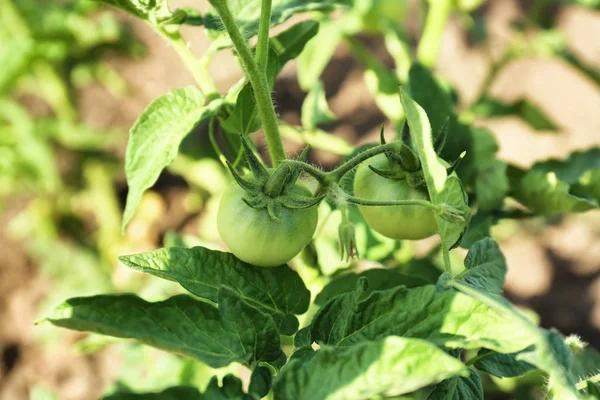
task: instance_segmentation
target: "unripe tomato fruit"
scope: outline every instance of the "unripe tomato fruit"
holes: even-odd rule
[[[266,208],[258,209],[252,208],[244,202],[242,198],[248,198],[248,193],[234,182],[224,193],[220,201],[217,217],[217,227],[220,235],[233,254],[241,260],[253,265],[264,267],[275,267],[286,263],[299,253],[310,241],[316,229],[318,217],[318,206],[304,209],[290,209],[281,207],[277,220],[271,218]],[[305,189],[296,185],[291,190],[297,191],[306,196],[311,194]]]
[[[370,227],[379,233],[387,237],[398,240],[417,240],[424,239],[433,235],[438,231],[434,215],[430,210],[422,206],[359,206],[359,209]],[[414,188],[408,185],[407,180],[394,180],[382,177],[371,170],[369,164],[380,170],[389,169],[389,162],[385,155],[381,154],[361,164],[356,173],[354,183],[354,194],[360,198],[379,201],[414,200],[430,200],[425,188]]]

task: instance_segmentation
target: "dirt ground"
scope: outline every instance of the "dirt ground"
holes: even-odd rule
[[[544,327],[555,326],[566,334],[577,333],[600,349],[600,211],[569,217],[541,232],[531,229],[517,229],[512,225],[503,225],[496,230],[509,266],[506,289],[511,300],[537,311]],[[62,400],[90,400],[98,397],[113,378],[117,359],[110,349],[90,356],[77,356],[70,347],[78,335],[64,332],[58,345],[48,349],[36,341],[34,324],[38,307],[45,294],[52,290],[51,280],[39,274],[36,267],[25,254],[22,243],[11,242],[0,230],[0,396],[0,400],[20,400],[28,398],[28,389],[36,383],[54,389]],[[551,156],[561,157],[574,150],[600,144],[600,88],[559,60],[531,59],[512,63],[498,77],[492,87],[493,94],[507,100],[526,95],[554,119],[561,128],[559,133],[533,131],[518,119],[506,118],[480,122],[493,131],[498,140],[502,159],[524,166]],[[134,97],[117,100],[98,86],[80,93],[80,109],[85,120],[99,127],[117,127],[128,129],[150,100],[172,88],[193,84],[192,79],[171,50],[143,24],[123,14],[122,19],[132,25],[137,37],[148,47],[148,57],[138,62],[117,59],[110,61],[134,89]],[[353,142],[373,140],[384,118],[375,108],[363,82],[360,70],[342,46],[323,76],[332,111],[340,118],[333,131]],[[479,51],[469,46],[455,20],[446,31],[438,66],[440,73],[456,86],[464,102],[472,100],[489,66],[489,60]],[[567,34],[570,48],[600,69],[600,15],[572,8],[565,8],[559,14],[559,28]],[[295,82],[295,65],[291,64],[277,81],[274,98],[279,112],[287,121],[298,122],[303,94]],[[498,48],[506,45],[509,20],[519,11],[516,0],[492,1],[486,12],[490,22],[491,34]],[[223,52],[210,65],[220,88],[224,90],[241,75],[231,54]],[[195,52],[201,53],[207,44],[200,30],[187,29],[186,33]],[[0,226],[4,226],[21,205],[16,199],[0,219]],[[324,164],[335,162],[333,157],[317,153],[316,160]],[[378,51],[381,45],[374,41],[373,48]]]

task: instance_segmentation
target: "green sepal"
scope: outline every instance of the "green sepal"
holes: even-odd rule
[[[321,202],[327,195],[316,196],[318,197],[312,197],[297,195],[288,195],[283,197],[281,204],[285,207],[291,209],[300,209],[309,208],[314,206]]]
[[[268,203],[266,196],[262,196],[259,195],[255,196],[250,199],[242,198],[242,202],[243,201],[250,207],[256,209],[261,209],[267,207],[267,201]]]
[[[232,164],[228,161],[226,161],[226,165],[227,165],[234,179],[239,186],[245,190],[250,193],[256,193],[260,190],[259,186],[253,183],[242,178],[236,171]]]
[[[458,167],[463,159],[464,159],[466,155],[466,151],[463,151],[455,161],[451,164],[449,168],[447,168],[447,174],[448,176],[452,174]]]
[[[281,207],[279,203],[274,201],[267,201],[266,204],[266,208],[269,216],[272,220],[277,221],[279,222],[280,220],[279,216]]]
[[[375,167],[371,165],[368,165],[369,169],[370,169],[375,173],[380,176],[384,178],[390,179],[399,180],[405,179],[406,175],[401,171],[395,170],[397,171],[391,170],[382,170]]]
[[[444,121],[442,125],[438,134],[436,135],[434,143],[434,149],[436,153],[436,154],[440,154],[444,147],[446,142],[449,130],[449,123],[450,119],[448,116]]]
[[[241,142],[244,149],[246,159],[248,163],[249,167],[257,181],[262,184],[269,178],[269,174],[267,170],[261,162],[256,156],[253,151],[247,139],[244,135],[240,135]]]

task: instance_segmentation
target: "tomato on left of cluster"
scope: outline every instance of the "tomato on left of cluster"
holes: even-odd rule
[[[248,196],[247,192],[234,182],[225,192],[221,198],[217,218],[217,226],[220,236],[235,256],[250,264],[263,267],[275,267],[286,263],[294,257],[309,243],[316,229],[318,218],[318,207],[295,209],[280,207],[277,219],[271,217],[266,208],[255,209],[245,203],[243,199]],[[311,194],[300,185],[294,185],[287,190],[306,196]]]

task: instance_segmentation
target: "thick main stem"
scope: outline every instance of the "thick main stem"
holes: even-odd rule
[[[452,8],[452,0],[431,0],[430,5],[426,19],[424,29],[417,51],[417,59],[426,66],[431,68],[435,66],[441,45],[442,35],[444,30]]]
[[[277,166],[286,157],[279,131],[277,118],[271,97],[266,75],[264,72],[260,71],[258,65],[254,59],[246,40],[241,33],[225,1],[221,0],[213,0],[212,3],[220,16],[221,20],[231,39],[244,70],[253,88],[258,111],[266,137],[267,143],[273,166]]]
[[[258,40],[257,44],[255,57],[258,69],[264,73],[266,73],[266,69],[268,60],[269,36],[270,24],[271,16],[272,0],[262,0],[261,9],[261,16],[259,24]]]

